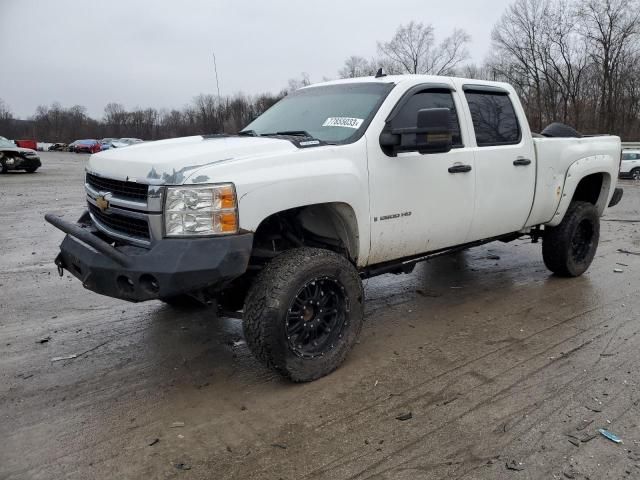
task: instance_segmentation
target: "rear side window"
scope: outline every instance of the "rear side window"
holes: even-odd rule
[[[635,160],[640,159],[640,154],[632,153],[623,153],[622,159],[625,160]]]
[[[448,108],[450,111],[450,126],[452,134],[452,148],[463,147],[457,113],[452,95],[449,90],[435,90],[431,89],[416,93],[409,98],[394,117],[392,121],[392,128],[413,128],[417,126],[417,119],[418,111],[422,109],[441,108]]]
[[[521,138],[521,132],[513,105],[508,95],[502,93],[469,91],[465,93],[469,107],[474,127],[478,147],[515,144],[519,143]]]

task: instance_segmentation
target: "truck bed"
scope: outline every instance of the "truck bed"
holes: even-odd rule
[[[581,172],[590,171],[602,171],[604,164],[606,173],[602,187],[609,193],[605,201],[599,202],[598,206],[601,214],[606,206],[614,189],[608,188],[616,180],[619,167],[621,146],[619,137],[611,136],[598,136],[596,137],[568,138],[533,138],[536,155],[537,180],[532,208],[526,227],[549,223],[553,223],[554,218],[562,207],[563,191],[567,189],[571,182],[571,169],[579,168]]]

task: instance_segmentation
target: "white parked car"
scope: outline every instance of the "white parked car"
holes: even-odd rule
[[[159,299],[173,304],[187,298],[218,304],[224,311],[243,318],[247,345],[261,361],[295,381],[315,380],[337,368],[355,343],[363,323],[364,299],[362,279],[381,274],[410,272],[419,261],[497,240],[508,241],[523,237],[542,242],[542,256],[547,268],[559,276],[574,277],[586,272],[597,250],[601,215],[620,200],[623,190],[615,188],[621,150],[618,136],[548,138],[533,136],[515,90],[508,84],[456,78],[408,75],[340,80],[306,87],[287,96],[236,135],[197,136],[154,142],[127,149],[109,150],[89,157],[85,186],[88,211],[75,224],[48,213],[47,220],[67,234],[55,263],[81,280],[84,287],[100,294],[131,301]]]
[[[635,180],[640,180],[640,150],[623,150],[622,154],[622,158],[620,166],[619,176],[622,178],[631,178]]]
[[[143,143],[143,140],[135,138],[119,138],[121,139],[114,140],[110,142],[110,147],[113,148],[122,148],[130,146],[136,144]]]

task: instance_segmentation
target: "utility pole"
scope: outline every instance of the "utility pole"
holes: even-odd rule
[[[216,83],[218,100],[220,105],[221,105],[221,99],[219,85],[218,73],[217,68],[215,52],[213,52],[213,58]]]

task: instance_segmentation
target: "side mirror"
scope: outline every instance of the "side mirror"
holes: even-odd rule
[[[421,153],[445,153],[451,150],[452,146],[452,134],[450,126],[450,110],[446,108],[419,109],[417,116],[416,143],[417,150]]]
[[[399,152],[417,151],[422,154],[431,153],[446,153],[452,149],[452,134],[450,126],[450,110],[446,108],[433,108],[418,110],[416,121],[416,127],[404,128],[391,128],[387,126],[381,134],[379,140],[381,148],[387,155],[394,156]]]

